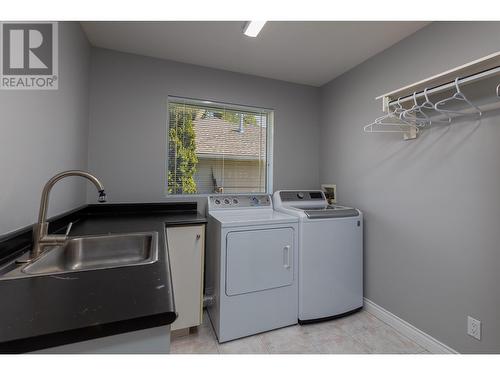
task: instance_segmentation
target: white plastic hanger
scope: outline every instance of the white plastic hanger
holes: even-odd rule
[[[402,118],[402,114],[404,109],[400,103],[400,97],[397,102],[398,106],[395,110],[383,116],[379,117],[373,122],[363,127],[364,132],[371,133],[379,132],[388,133],[408,133],[414,130],[418,134],[418,127]]]
[[[422,110],[422,105],[419,105],[416,98],[416,92],[414,92],[413,97],[414,105],[409,109],[403,111],[401,115],[405,120],[412,122],[417,126],[422,127],[426,126],[431,124],[431,120],[429,116]]]
[[[434,108],[436,111],[447,114],[462,115],[466,115],[475,114],[467,111],[447,110],[442,108],[438,108],[438,107],[450,102],[454,100],[459,101],[466,102],[470,108],[475,109],[476,112],[480,117],[482,114],[481,110],[478,107],[468,100],[466,96],[461,92],[459,85],[459,76],[455,80],[455,85],[456,91],[454,95],[448,98],[442,100],[435,103]]]
[[[421,108],[430,109],[428,110],[433,110],[447,117],[447,120],[433,120],[434,122],[439,123],[451,123],[452,119],[450,115],[446,113],[441,111],[440,109],[436,109],[434,104],[429,100],[427,92],[429,88],[425,88],[423,92],[425,99],[425,101],[421,104]],[[429,124],[432,124],[432,119],[431,121]]]
[[[393,111],[393,114],[398,117],[402,120],[402,115],[403,113],[406,109],[402,106],[400,102],[401,98],[402,97],[399,97],[396,102],[397,106]]]

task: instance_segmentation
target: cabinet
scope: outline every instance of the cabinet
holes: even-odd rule
[[[167,238],[175,305],[178,316],[176,320],[171,326],[171,330],[179,330],[200,325],[202,322],[203,286],[204,257],[205,239],[205,224],[199,225],[173,226],[166,229]]]

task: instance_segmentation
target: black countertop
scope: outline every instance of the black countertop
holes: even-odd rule
[[[24,352],[94,338],[172,323],[176,317],[166,241],[165,226],[180,225],[206,222],[206,218],[197,212],[195,203],[179,204],[161,203],[157,204],[125,204],[89,205],[51,221],[52,231],[63,231],[70,221],[74,223],[70,236],[98,234],[156,231],[158,235],[159,259],[154,263],[137,266],[78,272],[48,276],[40,276],[0,281],[0,353]],[[10,253],[17,254],[28,249],[30,245],[19,250],[27,236],[23,231],[16,237],[0,238],[0,245],[10,249]]]

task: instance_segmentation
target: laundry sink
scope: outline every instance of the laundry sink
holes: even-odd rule
[[[22,272],[31,275],[55,274],[89,270],[105,269],[154,263],[158,259],[157,232],[147,232],[145,233],[134,233],[77,237],[69,238],[65,244],[51,248],[34,261],[23,268]]]

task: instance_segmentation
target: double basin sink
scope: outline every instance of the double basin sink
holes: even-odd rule
[[[83,271],[106,269],[129,266],[136,266],[153,263],[158,260],[158,232],[141,232],[135,233],[70,237],[63,245],[50,247],[38,258],[26,264],[21,264],[14,262],[0,270],[0,279],[46,275],[52,275]]]

